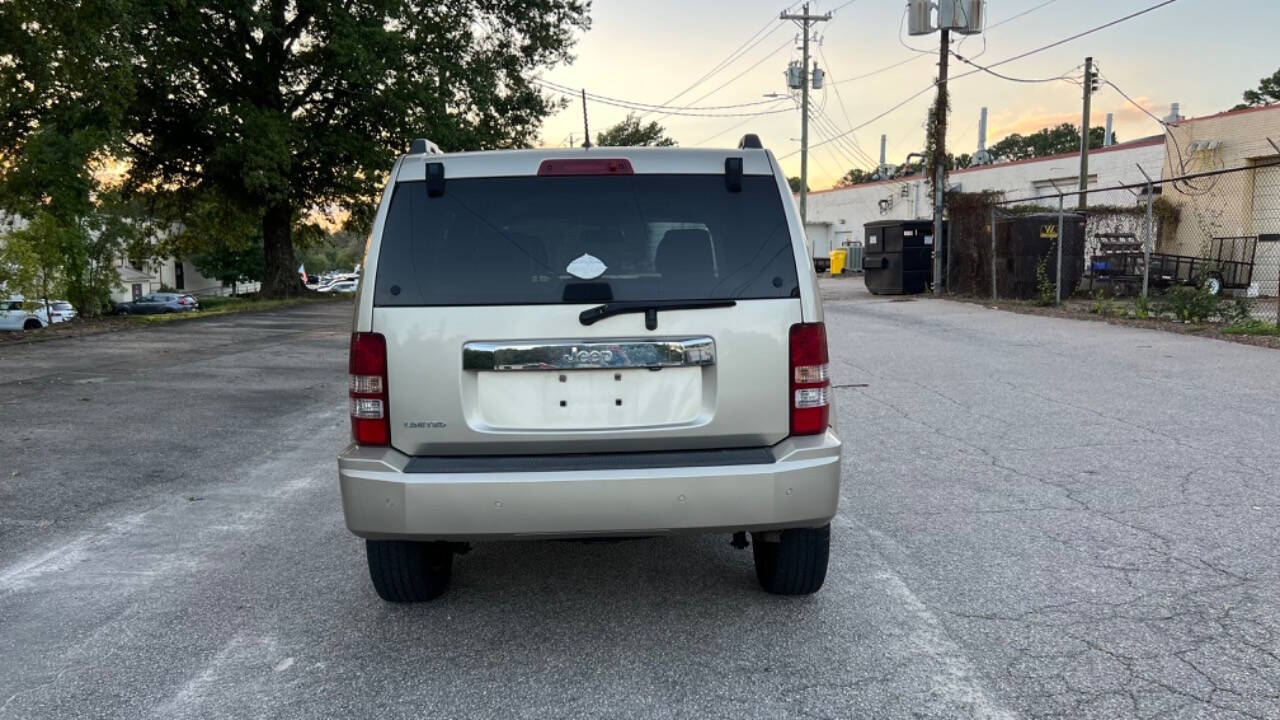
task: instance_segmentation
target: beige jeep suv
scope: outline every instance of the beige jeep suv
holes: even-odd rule
[[[383,600],[402,602],[433,599],[447,588],[455,554],[473,541],[655,536],[679,533],[733,533],[735,546],[753,546],[756,574],[765,591],[804,595],[820,589],[826,574],[831,520],[838,506],[841,444],[834,431],[823,310],[799,217],[775,157],[749,134],[737,149],[590,148],[444,154],[421,140],[393,168],[372,229],[356,304],[350,351],[350,410],[353,441],[338,457],[345,522],[365,542],[372,584]]]

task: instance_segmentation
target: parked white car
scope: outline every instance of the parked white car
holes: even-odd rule
[[[38,300],[33,302],[42,310],[48,309],[51,323],[55,324],[72,320],[78,316],[78,313],[72,304],[65,300],[54,300],[50,301]]]
[[[342,280],[337,282],[318,288],[317,292],[326,293],[335,293],[346,294],[355,293],[358,289],[359,280]]]
[[[48,316],[43,308],[36,308],[33,304],[20,299],[0,300],[0,331],[24,331],[34,330],[46,327],[50,324]]]

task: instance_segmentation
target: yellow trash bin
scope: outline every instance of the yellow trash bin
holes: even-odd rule
[[[848,256],[848,251],[844,249],[831,250],[829,254],[830,266],[830,273],[833,275],[839,275],[843,273],[845,268]]]

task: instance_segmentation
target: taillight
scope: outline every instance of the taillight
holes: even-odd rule
[[[790,329],[790,393],[791,435],[810,435],[824,433],[829,425],[830,387],[829,360],[824,323],[794,324]]]
[[[386,341],[382,334],[367,332],[352,333],[349,356],[349,399],[352,433],[355,443],[363,445],[388,445],[390,441],[390,427],[388,402]]]
[[[541,176],[613,175],[633,175],[633,169],[628,159],[615,159],[601,158],[579,159],[569,159],[549,159],[542,161],[537,174]]]

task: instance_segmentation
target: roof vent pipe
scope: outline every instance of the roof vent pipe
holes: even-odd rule
[[[1112,146],[1114,141],[1113,136],[1113,121],[1114,117],[1113,113],[1108,113],[1106,116],[1106,120],[1104,140],[1104,147],[1108,147]]]
[[[982,107],[980,113],[978,137],[978,151],[982,152],[986,150],[986,137],[987,129],[988,107]]]
[[[971,165],[981,165],[990,164],[992,160],[990,153],[986,150],[988,107],[981,107],[978,132],[978,146],[976,151],[971,160]]]

